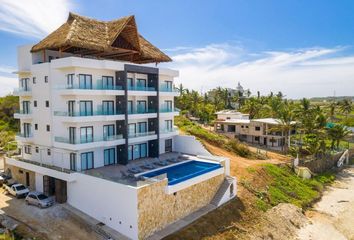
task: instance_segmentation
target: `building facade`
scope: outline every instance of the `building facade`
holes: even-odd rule
[[[21,129],[16,138],[21,154],[6,159],[6,170],[17,181],[26,185],[32,190],[40,191],[55,198],[58,203],[67,203],[132,239],[142,239],[214,201],[216,206],[236,197],[236,180],[229,176],[229,159],[212,157],[194,137],[180,136],[174,124],[174,116],[179,115],[174,106],[174,98],[178,93],[174,89],[174,78],[178,76],[178,71],[154,67],[145,64],[171,61],[168,57],[137,33],[134,16],[108,22],[103,22],[71,14],[67,22],[54,32],[37,44],[18,47],[18,64],[19,88],[13,93],[20,97],[20,111],[13,116],[20,120]],[[108,34],[103,39],[88,30],[93,25],[102,30],[101,34]],[[176,180],[169,177],[177,171],[183,171],[184,177]],[[198,172],[194,164],[204,166],[204,170]],[[111,37],[111,43],[107,44],[107,40]],[[154,198],[159,198],[161,202],[156,202]]]
[[[223,134],[231,138],[236,138],[242,141],[249,143],[258,145],[277,150],[280,150],[286,143],[285,135],[280,127],[282,123],[279,119],[270,118],[254,119],[249,119],[249,115],[234,111],[225,110],[216,113],[217,115],[217,119],[214,123],[214,130],[219,133]],[[294,128],[290,131],[290,135],[295,134],[295,122],[293,122]]]

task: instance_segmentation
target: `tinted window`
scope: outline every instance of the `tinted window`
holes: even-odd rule
[[[39,200],[43,200],[49,198],[47,196],[43,194],[40,194],[37,196]]]
[[[18,191],[26,189],[25,186],[21,185],[23,186],[17,186],[16,189]]]

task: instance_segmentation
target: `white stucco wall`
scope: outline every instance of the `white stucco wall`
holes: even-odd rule
[[[196,137],[192,136],[188,136],[178,135],[174,137],[174,142],[173,149],[175,152],[179,152],[194,155],[200,155],[211,156],[211,155],[197,139],[196,141]]]
[[[137,239],[138,233],[138,227],[137,196],[137,192],[135,188],[99,178],[79,173],[75,173],[76,181],[67,184],[67,189],[68,197],[67,202],[72,206],[82,211],[112,228],[133,239]]]

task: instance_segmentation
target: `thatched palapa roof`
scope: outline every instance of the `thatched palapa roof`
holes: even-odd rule
[[[110,21],[100,21],[78,15],[70,12],[67,21],[56,30],[50,34],[32,48],[31,52],[36,52],[48,49],[63,52],[67,52],[83,56],[107,59],[128,61],[138,63],[167,62],[172,60],[169,57],[149,42],[138,33],[134,16],[130,16]]]

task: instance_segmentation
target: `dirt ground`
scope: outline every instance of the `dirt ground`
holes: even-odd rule
[[[347,239],[354,240],[354,167],[343,170],[343,171],[338,174],[336,182],[330,187],[326,191],[319,202],[315,204],[314,208],[310,211],[307,211],[306,214],[310,221],[305,227],[301,228],[298,234],[298,240],[329,239],[343,240]]]
[[[36,239],[51,239],[55,240],[64,239],[76,240],[89,239],[103,239],[90,229],[89,226],[81,222],[76,218],[60,204],[56,204],[50,208],[40,209],[35,206],[27,206],[24,199],[17,199],[4,194],[2,187],[0,193],[0,208],[7,216],[20,222],[20,224],[16,231],[23,237],[36,237]]]

